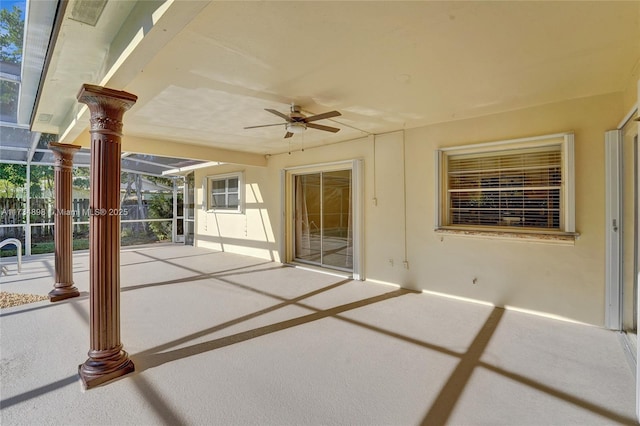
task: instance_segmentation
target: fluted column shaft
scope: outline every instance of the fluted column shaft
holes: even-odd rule
[[[72,206],[72,200],[73,158],[75,154],[81,147],[77,145],[50,142],[49,147],[53,152],[55,158],[54,165],[55,201],[54,223],[55,259],[55,281],[54,288],[49,294],[49,300],[53,302],[79,296],[79,290],[74,286],[73,277],[73,266],[72,219],[73,215]]]
[[[90,111],[91,156],[90,191],[90,343],[89,358],[79,368],[79,374],[86,388],[90,388],[134,371],[134,365],[123,348],[120,337],[120,189],[122,120],[124,112],[134,105],[138,97],[130,93],[84,84],[78,96],[78,101],[87,105]]]

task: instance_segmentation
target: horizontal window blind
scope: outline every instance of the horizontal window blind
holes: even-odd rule
[[[476,154],[448,155],[447,160],[447,179],[448,219],[449,225],[471,225],[550,229],[560,230],[562,178],[562,153],[560,144],[546,147],[482,153]]]

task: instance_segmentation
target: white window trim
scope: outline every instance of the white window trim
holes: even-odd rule
[[[213,175],[209,175],[204,178],[203,185],[203,193],[205,194],[203,206],[207,213],[243,214],[245,209],[244,192],[244,172],[234,172],[230,173]],[[238,209],[218,209],[212,207],[211,196],[211,186],[209,182],[219,180],[228,179],[231,178],[238,178]]]
[[[439,233],[457,234],[472,236],[489,236],[511,238],[538,239],[546,241],[574,241],[579,234],[575,232],[575,182],[574,133],[559,133],[547,135],[444,148],[436,150],[435,161],[436,184],[435,193],[435,231]],[[494,151],[502,151],[542,147],[560,144],[563,158],[562,209],[560,230],[549,230],[517,229],[506,227],[494,227],[447,225],[445,223],[446,212],[444,187],[447,155],[452,154],[482,153]]]

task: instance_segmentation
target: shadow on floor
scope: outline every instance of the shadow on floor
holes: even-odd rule
[[[392,298],[416,292],[410,290],[401,289],[391,292],[335,307],[292,319],[213,340],[166,352],[146,353],[140,353],[132,357],[139,372],[170,362],[242,342],[259,337],[325,318],[332,317],[341,313]],[[245,320],[240,318],[231,322],[236,323]],[[218,329],[225,328],[221,325],[212,328]],[[250,317],[256,317],[252,313]],[[269,310],[278,309],[275,307]],[[176,346],[172,342],[171,346]]]
[[[253,264],[210,273],[206,273],[162,259],[144,255],[155,260],[188,270],[197,275],[173,280],[123,287],[122,292],[145,288],[208,279],[216,279],[225,284],[273,298],[279,302],[269,307],[207,328],[146,350],[131,356],[136,366],[136,373],[129,377],[141,396],[145,398],[157,416],[170,424],[181,425],[189,423],[171,409],[164,396],[154,388],[144,375],[145,371],[161,365],[246,341],[330,317],[406,342],[456,358],[458,362],[434,401],[427,409],[421,424],[426,425],[444,425],[449,421],[466,388],[475,369],[481,368],[600,416],[604,423],[637,424],[635,419],[621,415],[606,407],[601,406],[512,371],[481,361],[482,356],[499,326],[505,311],[500,308],[493,308],[468,348],[465,352],[452,350],[446,347],[423,341],[342,315],[343,313],[416,292],[411,290],[401,289],[327,309],[319,309],[304,303],[305,299],[339,287],[352,281],[344,280],[290,299],[270,293],[262,288],[255,288],[234,282],[228,278],[234,275],[267,272],[284,266],[264,267],[264,263]],[[307,309],[313,313],[238,333],[176,349],[180,345],[291,305]],[[4,409],[58,390],[78,381],[79,377],[75,374],[1,401],[0,406]],[[13,312],[0,314],[2,316],[17,314],[87,299],[88,295],[84,293],[81,297]],[[72,305],[85,322],[86,314],[77,304]]]

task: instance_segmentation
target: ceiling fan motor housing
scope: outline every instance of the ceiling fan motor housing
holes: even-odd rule
[[[291,110],[290,117],[293,121],[301,121],[306,117],[301,113],[301,109],[298,105],[292,104],[290,110]]]

